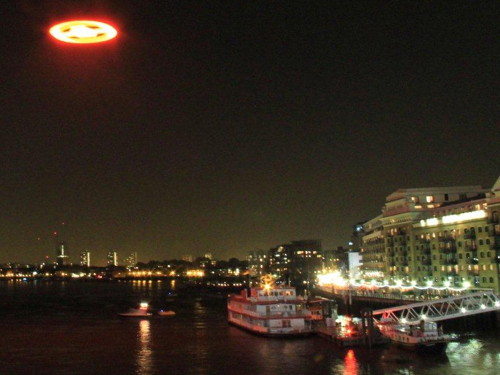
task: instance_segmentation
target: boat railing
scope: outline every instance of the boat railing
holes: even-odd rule
[[[283,295],[281,296],[267,296],[249,297],[248,300],[254,303],[259,302],[284,302],[282,301],[291,302],[295,301],[298,303],[304,302],[294,295],[286,296],[288,295]]]
[[[258,312],[254,310],[245,309],[241,307],[233,306],[232,309],[233,311],[250,315],[255,317],[264,318],[303,318],[308,319],[311,315],[308,310],[296,311],[274,311]]]

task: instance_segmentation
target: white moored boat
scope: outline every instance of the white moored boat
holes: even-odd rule
[[[401,347],[418,351],[433,352],[437,353],[442,352],[446,349],[447,345],[451,340],[451,336],[443,334],[442,329],[438,327],[437,322],[425,321],[422,320],[419,324],[397,323],[391,320],[389,321],[382,321],[379,325],[382,334],[391,340],[391,342]]]
[[[311,314],[306,308],[305,301],[301,296],[297,296],[295,288],[287,286],[274,286],[268,282],[264,282],[262,286],[251,288],[249,292],[243,289],[239,295],[230,295],[227,302],[228,316],[228,321],[232,324],[255,333],[267,336],[281,336],[286,337],[307,335],[311,333]]]

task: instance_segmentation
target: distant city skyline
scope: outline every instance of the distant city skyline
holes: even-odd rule
[[[70,258],[75,263],[81,250],[90,250],[95,261],[103,264],[110,249],[126,255],[136,250],[140,260],[162,260],[212,253],[216,259],[244,258],[248,252],[302,239],[321,239],[325,250],[347,245],[354,224],[378,215],[387,195],[400,188],[472,185],[491,187],[500,174],[496,154],[500,140],[498,129],[498,59],[495,41],[498,34],[498,2],[331,1],[327,2],[176,2],[113,0],[23,0],[4,0],[0,8],[7,22],[0,26],[8,37],[0,40],[2,72],[0,154],[2,169],[0,231],[0,261],[39,262],[55,254],[54,232],[67,243]],[[53,39],[47,31],[54,23],[75,17],[96,18],[110,23],[120,31],[116,38],[94,46],[68,45]]]

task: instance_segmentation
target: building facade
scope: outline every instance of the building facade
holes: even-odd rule
[[[137,252],[131,252],[125,259],[125,266],[130,269],[136,266],[138,262],[138,256]]]
[[[270,249],[269,253],[268,262],[269,272],[279,279],[288,283],[299,284],[308,283],[315,280],[317,273],[323,269],[323,262],[322,245],[320,240],[301,240],[290,242],[292,243],[280,245],[274,248]]]
[[[90,255],[91,255],[90,251],[86,250],[80,253],[80,265],[84,267],[90,267]]]
[[[424,285],[463,287],[468,285],[478,288],[491,288],[499,292],[500,234],[499,218],[500,204],[500,177],[491,189],[485,189],[479,186],[466,186],[410,189],[399,189],[387,197],[381,215],[365,223],[364,228],[366,233],[363,239],[363,272],[377,276],[383,271],[383,279]]]
[[[118,266],[118,256],[116,251],[109,251],[107,255],[107,266]]]
[[[338,271],[345,275],[349,268],[348,255],[349,249],[340,246],[334,249],[323,250],[323,267],[327,272]]]
[[[248,264],[248,268],[250,276],[259,277],[265,275],[268,271],[268,257],[267,253],[263,250],[256,250],[249,253],[247,257]]]
[[[56,248],[56,253],[57,265],[60,266],[64,266],[69,265],[69,256],[67,246],[65,242],[61,241],[57,243]]]
[[[362,259],[361,271],[364,276],[365,277],[373,279],[383,279],[386,271],[385,256],[386,251],[385,246],[381,215],[379,215],[363,224],[364,230],[363,243],[360,251]]]

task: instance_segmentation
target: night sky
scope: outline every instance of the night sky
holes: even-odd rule
[[[55,259],[54,230],[68,245],[72,262],[77,262],[80,250],[91,250],[93,263],[104,263],[106,251],[115,250],[123,257],[136,250],[140,261],[172,259],[211,252],[217,259],[244,258],[248,252],[300,239],[322,239],[324,249],[347,244],[354,224],[378,215],[387,195],[399,188],[462,185],[492,186],[499,174],[499,1],[312,1],[275,0],[261,1],[3,0],[0,48],[0,160],[1,170],[0,261],[38,262]],[[74,17],[108,20],[121,30],[116,40],[93,46],[64,45],[47,34],[51,24]]]

